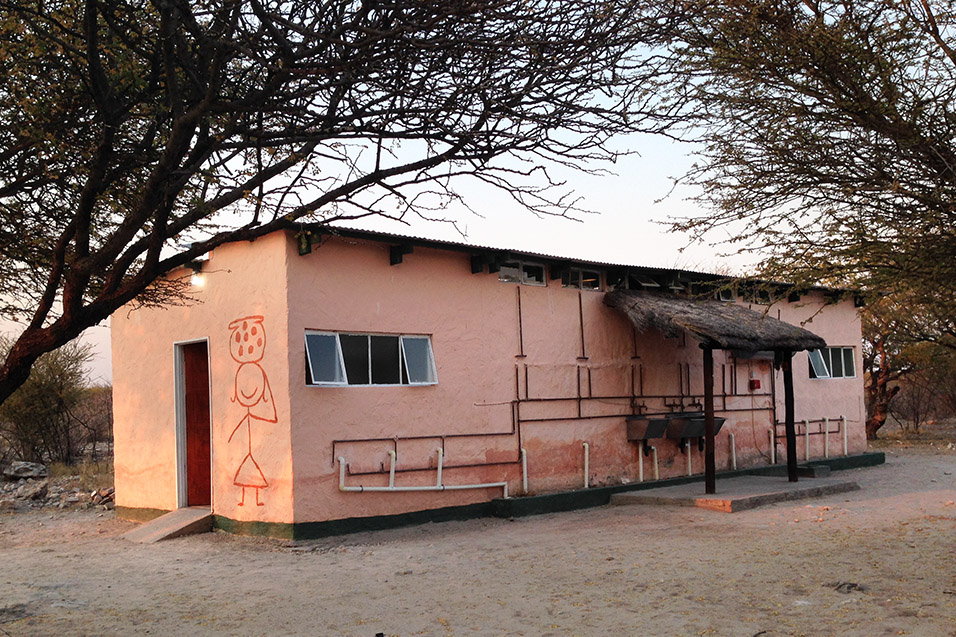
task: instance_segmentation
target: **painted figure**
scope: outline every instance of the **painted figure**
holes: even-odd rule
[[[238,402],[247,411],[228,438],[229,443],[245,422],[247,435],[247,452],[238,468],[234,478],[234,484],[242,488],[242,496],[238,506],[243,506],[247,488],[254,488],[257,506],[264,506],[259,497],[260,489],[268,487],[268,483],[252,453],[252,420],[273,423],[277,422],[277,415],[267,375],[259,363],[263,357],[266,339],[262,316],[249,316],[232,321],[228,326],[231,357],[239,364],[236,374],[232,402]]]

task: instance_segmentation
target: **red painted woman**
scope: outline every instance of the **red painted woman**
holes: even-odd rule
[[[247,487],[255,489],[256,505],[263,506],[259,499],[259,490],[268,487],[268,483],[252,453],[252,420],[273,423],[277,422],[277,415],[267,375],[259,363],[263,357],[266,339],[262,316],[249,316],[232,321],[228,326],[230,333],[230,354],[239,365],[236,373],[234,392],[231,402],[237,402],[246,409],[246,414],[239,422],[229,437],[229,443],[245,422],[247,434],[247,452],[238,468],[234,478],[234,485],[242,487],[242,497],[238,506],[243,506]]]

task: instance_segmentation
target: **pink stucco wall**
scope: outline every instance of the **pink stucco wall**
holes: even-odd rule
[[[512,495],[521,493],[520,448],[526,451],[530,493],[582,486],[585,441],[590,447],[590,485],[637,481],[641,461],[648,480],[655,469],[625,437],[624,415],[632,412],[632,402],[650,413],[697,407],[703,392],[701,349],[691,337],[666,338],[655,332],[636,334],[623,315],[603,305],[603,293],[562,288],[559,280],[542,287],[499,282],[496,274],[472,274],[468,253],[418,247],[398,265],[389,265],[389,244],[370,240],[327,238],[308,255],[298,256],[293,238],[279,232],[257,242],[224,246],[211,255],[200,306],[119,313],[113,325],[119,506],[175,509],[174,416],[172,342],[209,337],[212,379],[214,511],[237,520],[304,522],[389,514],[477,502],[501,495],[501,489],[434,492],[340,493],[336,457],[348,460],[348,485],[387,485],[390,448],[398,453],[396,485],[434,484],[438,447],[444,449],[444,485],[507,481]],[[431,335],[438,377],[436,385],[339,387],[306,385],[305,331]],[[254,427],[254,454],[270,484],[262,490],[264,507],[238,507],[234,474],[243,454],[239,443],[225,441],[243,412],[231,399],[237,364],[229,355],[227,325],[234,317],[263,314],[270,343],[263,362],[278,408],[278,423]],[[732,353],[715,352],[717,411],[729,419],[717,441],[718,469],[730,467],[729,433],[734,433],[739,466],[768,464],[774,415],[783,420],[782,382],[767,360],[734,359]],[[805,352],[793,359],[798,420],[831,418],[830,455],[842,455],[841,415],[848,418],[850,454],[866,449],[862,423],[862,379],[810,380]],[[859,364],[860,325],[851,301],[825,305],[821,293],[811,293],[798,304],[781,303],[780,316],[789,321],[812,320],[807,326],[835,346],[854,346]],[[686,475],[687,458],[672,440],[657,441],[660,477]],[[811,455],[823,455],[823,435],[811,435]],[[703,454],[691,449],[691,471],[703,472]],[[749,390],[750,378],[762,381],[760,390]]]

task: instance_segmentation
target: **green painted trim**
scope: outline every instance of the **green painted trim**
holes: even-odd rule
[[[130,521],[141,522],[147,522],[157,518],[170,512],[171,511],[161,509],[118,506],[114,509],[116,517]]]
[[[465,520],[483,517],[512,518],[595,507],[609,504],[611,494],[699,482],[703,482],[705,476],[699,474],[661,480],[593,488],[588,489],[506,499],[501,498],[474,504],[416,511],[398,514],[312,522],[287,523],[238,521],[219,515],[213,516],[213,527],[230,533],[298,540],[315,539],[333,536],[457,520]],[[879,465],[886,461],[883,452],[869,452],[852,456],[813,460],[808,464],[829,466],[833,471]],[[781,465],[718,472],[717,479],[779,471]]]

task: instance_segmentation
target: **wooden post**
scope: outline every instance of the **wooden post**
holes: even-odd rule
[[[784,387],[786,446],[788,478],[790,482],[798,482],[797,467],[796,438],[794,416],[794,396],[792,366],[792,352],[784,351],[782,364]]]
[[[715,432],[714,397],[713,350],[709,347],[705,347],[703,359],[704,387],[705,442],[705,494],[716,494],[715,473]]]

